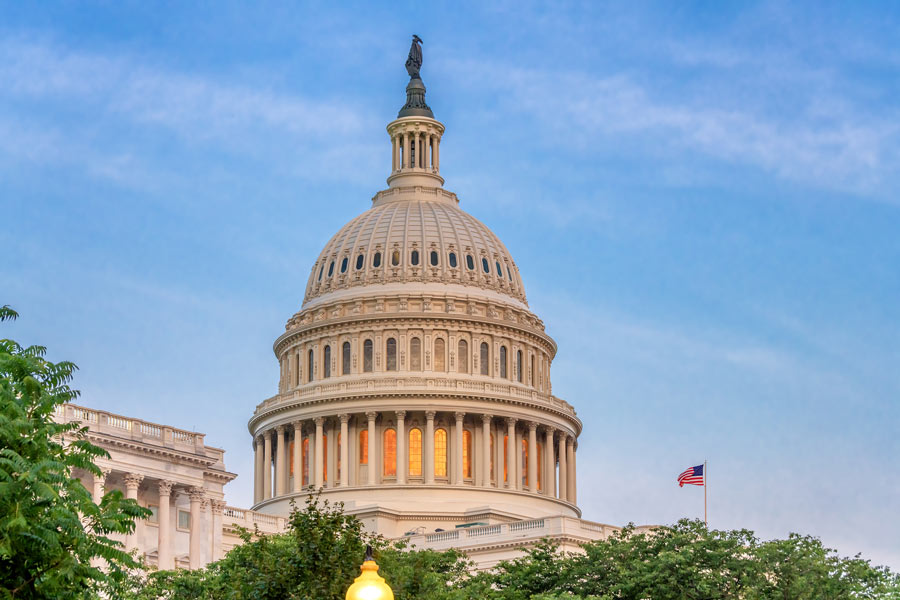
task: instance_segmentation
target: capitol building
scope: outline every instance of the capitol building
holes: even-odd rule
[[[280,371],[276,394],[258,403],[249,418],[254,467],[254,503],[250,510],[226,506],[223,487],[238,475],[226,471],[223,451],[207,445],[203,435],[82,407],[66,406],[58,418],[85,422],[91,440],[110,451],[103,480],[92,482],[96,494],[116,486],[155,512],[125,544],[140,550],[149,562],[162,568],[197,567],[216,559],[240,541],[235,532],[238,525],[270,532],[281,531],[294,501],[299,507],[310,493],[342,505],[371,531],[422,548],[465,550],[481,569],[513,556],[524,547],[548,536],[570,551],[587,541],[607,536],[619,528],[582,519],[578,501],[577,448],[582,425],[573,406],[552,394],[551,368],[557,347],[539,316],[531,312],[517,264],[504,244],[488,227],[463,210],[459,197],[444,187],[439,156],[444,127],[427,105],[418,63],[411,66],[405,104],[387,128],[384,163],[390,165],[386,189],[375,193],[370,207],[343,226],[311,262],[303,303],[273,344]]]

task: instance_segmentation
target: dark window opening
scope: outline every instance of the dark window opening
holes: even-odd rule
[[[473,255],[466,255],[466,261],[467,267],[470,271],[475,269],[474,264],[474,260],[472,256]]]
[[[449,264],[451,268],[456,268],[457,266],[457,257],[455,253],[451,252],[449,255]]]
[[[411,264],[416,267],[419,263],[419,253],[417,250],[413,250],[411,254]]]
[[[487,259],[486,258],[482,258],[482,264],[483,270],[485,274],[489,274],[490,270],[489,269],[489,264]]]
[[[344,257],[341,263],[340,273],[344,273],[347,271],[348,265],[348,258]]]
[[[431,251],[430,256],[430,262],[432,266],[437,266],[438,264],[438,253],[435,251]]]
[[[377,268],[380,267],[381,263],[381,254],[380,252],[376,252],[373,258],[373,267]]]
[[[356,261],[355,269],[358,270],[362,269],[364,264],[364,254],[359,254]]]
[[[333,275],[335,263],[332,261],[329,266],[328,273],[328,277],[330,277]]]

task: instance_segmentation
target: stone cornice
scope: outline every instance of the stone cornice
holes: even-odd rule
[[[225,473],[209,468],[218,461],[218,457],[210,457],[154,444],[145,444],[138,441],[92,431],[88,431],[86,436],[88,440],[102,447],[114,447],[118,450],[137,455],[151,455],[181,463],[190,464],[208,469],[212,472]]]

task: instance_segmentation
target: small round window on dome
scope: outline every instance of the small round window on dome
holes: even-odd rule
[[[490,271],[489,266],[488,260],[486,258],[482,258],[482,264],[483,270],[485,274],[489,274]]]
[[[329,266],[328,274],[328,278],[332,276],[334,272],[334,268],[335,264],[334,261],[332,261]]]
[[[467,268],[470,270],[474,270],[475,268],[474,264],[474,260],[472,256],[467,254],[466,256],[466,260]]]
[[[323,264],[320,268],[320,271],[318,276],[318,280],[321,280],[324,270],[324,262]]]
[[[450,251],[449,256],[449,264],[451,268],[456,268],[457,266],[457,257],[455,253]]]
[[[413,250],[411,254],[411,264],[416,267],[419,263],[419,253],[417,250]]]
[[[360,270],[363,268],[364,264],[364,256],[363,254],[359,254],[357,258],[355,268],[356,270]]]
[[[430,262],[431,266],[438,266],[438,253],[435,251],[431,251],[430,256]]]
[[[495,262],[496,272],[498,278],[502,278],[503,273],[499,262]]]
[[[374,254],[373,261],[373,267],[376,268],[380,267],[381,263],[381,252],[377,252]]]
[[[341,263],[340,273],[344,273],[347,271],[348,265],[348,258],[344,257]]]
[[[399,266],[400,262],[400,254],[399,250],[394,250],[392,254],[391,260],[392,266]]]

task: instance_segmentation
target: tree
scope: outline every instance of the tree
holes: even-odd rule
[[[100,471],[94,461],[109,454],[84,439],[85,428],[76,423],[58,424],[52,418],[56,408],[77,398],[78,392],[69,387],[76,366],[69,362],[51,363],[45,359],[46,349],[40,346],[23,347],[13,340],[1,339],[0,344],[0,599],[60,599],[97,597],[101,594],[114,596],[127,577],[127,571],[141,566],[109,534],[124,534],[134,531],[135,519],[149,516],[149,511],[124,498],[119,491],[107,492],[98,506],[75,475],[76,468],[99,477]],[[7,305],[0,308],[0,323],[17,318],[18,314]]]

